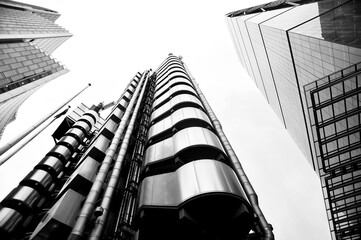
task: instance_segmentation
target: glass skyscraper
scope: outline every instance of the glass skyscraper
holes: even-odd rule
[[[0,0],[0,4],[0,138],[7,124],[13,120],[19,107],[29,96],[46,83],[67,72],[67,70],[49,55],[65,41],[72,36],[69,32],[53,22],[61,15],[52,10],[32,5],[11,1]]]
[[[309,0],[301,1],[277,1],[229,13],[226,18],[239,59],[244,67],[306,157],[312,167],[320,175],[332,239],[361,239],[361,165],[360,115],[361,35],[361,1],[343,0]]]

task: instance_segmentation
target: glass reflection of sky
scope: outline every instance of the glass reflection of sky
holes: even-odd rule
[[[331,11],[324,14],[319,17],[312,20],[292,30],[292,32],[317,38],[323,39],[327,41],[360,48],[361,46],[361,1],[351,1]],[[320,7],[322,6],[322,2],[320,2]]]

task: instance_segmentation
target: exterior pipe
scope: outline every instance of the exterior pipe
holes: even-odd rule
[[[230,163],[236,174],[252,206],[254,211],[257,215],[260,227],[264,233],[264,240],[273,240],[274,236],[271,225],[267,222],[259,206],[258,201],[258,197],[241,165],[239,160],[224,133],[221,125],[202,92],[198,86],[186,65],[181,61],[186,71],[189,76],[191,81],[194,86],[196,91],[199,96],[202,103],[221,141],[222,145],[226,152],[230,160]]]
[[[11,140],[6,144],[2,147],[0,149],[0,156],[7,151],[25,137],[31,132],[42,124],[49,118],[58,111],[62,108],[72,100],[80,94],[92,84],[89,83],[88,85],[76,94],[69,99],[67,100],[54,110],[45,116],[32,126]]]
[[[145,80],[144,84],[135,107],[130,121],[128,126],[123,140],[116,160],[112,171],[111,176],[106,189],[100,206],[103,211],[102,215],[97,218],[93,229],[90,235],[89,239],[96,240],[100,238],[106,221],[108,216],[109,208],[113,194],[117,185],[120,173],[123,165],[123,161],[128,148],[130,138],[133,131],[135,122],[136,120],[146,87],[149,78],[148,75]]]
[[[20,144],[16,145],[6,152],[5,154],[1,155],[0,160],[0,166],[10,159],[13,155],[14,155],[30,142],[33,139],[57,119],[63,115],[66,114],[70,106],[67,106],[69,107],[58,114],[54,116],[52,120],[32,133],[32,135],[25,141]]]
[[[155,73],[149,79],[149,85],[147,95],[145,99],[142,111],[142,117],[139,122],[139,126],[135,143],[129,169],[125,187],[122,198],[114,231],[114,235],[113,240],[123,239],[125,233],[123,227],[124,225],[131,226],[135,210],[135,204],[138,192],[137,188],[139,185],[139,178],[141,163],[144,155],[145,149],[145,143],[148,132],[148,128],[150,120],[151,108],[154,96],[155,86]]]
[[[127,123],[136,99],[139,94],[141,86],[144,81],[146,73],[143,73],[142,78],[137,87],[116,131],[109,147],[106,152],[106,155],[99,169],[93,184],[89,193],[84,203],[69,237],[68,236],[68,240],[77,240],[82,239],[83,234],[85,230],[87,224],[92,215],[95,205],[99,195],[113,159],[125,128]]]

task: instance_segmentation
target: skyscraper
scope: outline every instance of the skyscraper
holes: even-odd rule
[[[361,180],[361,159],[359,102],[361,57],[361,33],[360,29],[361,7],[360,1],[345,1],[327,0],[323,1],[277,1],[233,12],[225,15],[240,61],[299,147],[313,168],[320,175],[332,239],[361,239],[361,212],[360,208]]]
[[[181,58],[171,54],[155,71],[149,70],[136,74],[130,82],[101,126],[94,128],[103,105],[94,106],[65,130],[56,131],[65,133],[56,144],[11,193],[6,196],[0,204],[0,233],[9,238],[20,238],[26,235],[33,239],[81,239],[87,237],[93,239],[107,238],[120,239],[273,239],[272,227],[268,224],[258,204],[257,196],[229,142],[223,132],[220,124],[204,96]]]
[[[51,53],[66,40],[71,37],[70,33],[53,22],[61,15],[52,10],[32,5],[9,1],[0,0],[0,5],[0,138],[7,124],[13,120],[19,107],[29,96],[46,83],[69,71],[49,56]]]

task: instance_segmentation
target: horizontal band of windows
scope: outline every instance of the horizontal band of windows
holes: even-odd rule
[[[338,204],[338,202],[345,200],[355,199],[353,198],[356,196],[360,196],[361,194],[361,190],[353,188],[352,190],[347,192],[343,192],[336,197],[337,196],[330,196],[329,199],[331,203],[335,203],[336,207]],[[341,191],[343,191],[343,189],[338,189]],[[349,201],[348,203],[350,203]]]
[[[175,69],[179,69],[177,70],[182,71],[185,73],[186,73],[185,68],[184,70],[183,66],[176,64],[174,64],[170,66],[166,69],[165,70],[164,72],[160,73],[157,74],[157,80],[155,81],[159,81],[164,78],[165,75],[166,77],[167,73],[168,73]]]
[[[165,86],[172,80],[176,78],[181,78],[187,81],[187,82],[191,82],[190,78],[185,73],[181,72],[172,72],[165,80],[156,84],[155,90],[158,91]]]
[[[349,168],[348,169],[344,169],[346,170],[345,173],[343,171],[339,171],[341,172],[335,176],[332,176],[332,175],[325,178],[326,185],[328,189],[328,191],[334,191],[335,189],[342,188],[349,185],[353,185],[358,182],[361,182],[361,175],[357,177],[355,176],[351,178],[347,179],[344,175],[348,175],[358,169],[360,169],[360,166],[357,166],[357,164],[357,163],[353,166],[349,166]],[[360,165],[361,165],[361,163],[358,163]],[[343,179],[342,181],[339,179]]]
[[[138,198],[138,208],[136,214],[136,218],[145,239],[163,239],[169,238],[176,239],[246,239],[246,235],[250,232],[254,216],[253,211],[245,196],[244,191],[234,172],[230,167],[223,163],[209,159],[201,159],[184,165],[174,172],[151,176],[143,180],[140,187],[140,194]],[[170,236],[178,236],[175,238]]]
[[[181,84],[187,85],[193,88],[193,86],[188,79],[187,79],[182,76],[174,76],[166,82],[166,83],[156,90],[154,98],[159,98],[160,95],[164,94],[167,90],[168,89],[174,86]]]
[[[172,126],[157,134],[153,136],[151,136],[147,142],[146,147],[148,147],[159,142],[171,137],[179,131],[180,131],[186,128],[193,127],[200,127],[208,129],[212,131],[214,131],[212,127],[208,122],[201,119],[193,118],[189,118],[180,121],[176,123]]]
[[[160,67],[159,68],[157,71],[157,73],[161,73],[164,72],[165,69],[169,67],[169,66],[173,64],[177,64],[181,65],[181,64],[178,58],[176,56],[175,58],[171,58],[167,59],[165,63]]]
[[[353,209],[351,210],[356,210],[360,205],[360,203],[356,203],[354,204],[350,204],[343,206],[345,207],[338,206],[337,209],[333,209],[333,213],[334,215],[338,213],[346,212],[348,210]]]
[[[351,154],[353,150],[354,151],[358,151],[359,147],[359,143],[347,148],[342,150],[344,151],[337,152],[328,156],[323,159],[323,170],[327,173],[331,173],[331,174],[335,171],[341,170],[341,172],[344,167],[348,167],[349,165],[358,164],[356,163],[361,160],[360,155],[355,156],[351,157],[349,156],[345,159],[340,160],[340,156],[341,156],[346,153],[347,154]],[[337,158],[336,160],[334,159]]]
[[[156,84],[156,86],[155,90],[157,91],[165,86],[168,82],[176,77],[182,78],[190,82],[189,76],[184,73],[180,71],[175,71],[173,72],[172,72],[165,78],[161,81]]]
[[[182,68],[183,70],[183,65],[177,61],[172,61],[172,62],[162,69],[163,70],[158,71],[158,76],[160,77],[170,70],[170,69],[175,67]]]
[[[219,194],[225,193],[234,195],[238,198],[245,199],[244,192],[232,168],[221,162],[210,159],[199,159],[198,161],[194,161],[184,165],[174,172],[167,174],[157,175],[144,179],[141,185],[141,196],[139,196],[139,206],[144,207],[155,206],[166,207],[178,207],[187,202],[191,197],[198,194],[202,195],[210,193]],[[229,210],[230,205],[218,205],[223,206],[220,210],[221,212]],[[220,203],[216,202],[211,205],[206,204],[206,206],[214,206]],[[233,209],[230,215],[233,216],[237,209]],[[208,209],[209,215],[213,214],[212,209]],[[239,229],[239,225],[235,225],[237,232]],[[178,217],[178,211],[174,216]],[[225,220],[222,217],[220,221]],[[240,240],[244,238],[236,238]],[[157,215],[159,212],[158,208]]]
[[[149,146],[146,150],[144,161],[144,165],[153,162],[154,162],[174,156],[179,152],[191,146],[201,145],[210,146],[218,149],[223,152],[223,148],[216,134],[210,130],[202,127],[195,126],[191,127],[185,128],[176,132],[170,137],[166,139],[155,144]]]
[[[170,74],[167,79],[166,79],[159,84],[156,85],[155,90],[157,92],[166,86],[170,80],[171,81],[173,79],[178,78],[182,78],[190,83],[191,83],[191,81],[188,77],[188,76],[183,73],[179,72],[174,72]]]
[[[35,81],[41,78],[43,78],[57,72],[57,71],[58,70],[54,69],[49,71],[44,71],[38,74],[35,74],[28,77],[24,77],[19,80],[15,82],[9,83],[0,87],[0,94],[11,90],[22,86]]]
[[[157,134],[165,129],[172,127],[174,124],[184,119],[191,118],[196,118],[201,119],[207,122],[211,125],[212,125],[207,115],[202,108],[197,105],[195,106],[183,106],[180,108],[174,109],[176,108],[172,108],[173,110],[169,116],[161,120],[156,122],[152,121],[149,128],[148,135],[150,137]]]
[[[182,86],[177,86],[173,88],[161,97],[157,99],[153,102],[153,109],[155,109],[159,108],[171,99],[176,96],[182,94],[190,94],[196,97],[198,97],[194,89],[188,86],[187,87],[189,88],[185,88]]]
[[[167,115],[168,117],[172,110],[173,111],[182,107],[188,106],[192,107],[193,106],[202,109],[202,105],[200,101],[197,97],[194,96],[189,94],[181,94],[174,97],[169,101],[168,102],[152,112],[151,117],[151,121],[156,122],[160,120],[160,119],[164,119]]]
[[[209,145],[192,145],[178,152],[174,155],[170,157],[162,159],[152,162],[145,163],[141,170],[141,174],[140,178],[143,179],[149,176],[155,175],[162,174],[175,171],[180,167],[187,163],[203,159],[207,159],[216,160],[227,164],[227,159],[225,154],[219,149]]]
[[[167,66],[170,61],[180,60],[175,56],[169,56],[158,68],[157,70],[158,72],[162,70],[160,69],[162,69]]]
[[[161,75],[158,75],[156,80],[156,84],[158,85],[162,82],[167,79],[170,74],[174,72],[178,72],[182,73],[186,76],[188,77],[188,76],[184,69],[177,66],[170,69],[170,70]]]
[[[194,102],[191,102],[186,101],[176,104],[170,109],[166,111],[160,115],[151,119],[152,120],[151,124],[153,125],[160,121],[161,121],[166,118],[170,116],[173,112],[178,110],[179,109],[183,108],[190,107],[196,108],[204,112],[204,109],[198,104]]]

